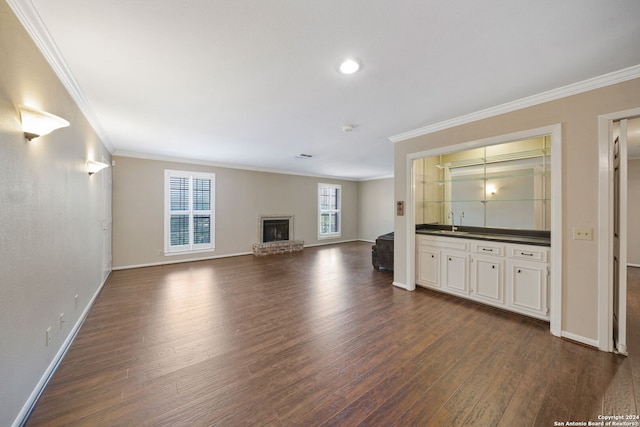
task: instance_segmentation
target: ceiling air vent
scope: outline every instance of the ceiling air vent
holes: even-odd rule
[[[295,156],[296,158],[303,159],[309,159],[313,157],[313,155],[301,153],[301,154]]]

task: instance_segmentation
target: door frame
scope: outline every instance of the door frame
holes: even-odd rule
[[[599,201],[598,226],[598,349],[610,352],[617,351],[626,355],[626,332],[623,327],[624,334],[619,341],[623,344],[620,349],[616,349],[613,340],[613,253],[613,205],[614,201],[613,186],[614,161],[611,142],[613,134],[613,125],[615,121],[640,116],[640,107],[598,116],[599,162],[599,172],[598,197]],[[619,318],[621,322],[626,322],[627,292],[620,292],[620,307],[624,307],[623,315]],[[626,248],[626,244],[621,244],[621,248]],[[626,235],[620,237],[626,241]]]
[[[550,290],[549,295],[550,317],[550,332],[555,336],[562,337],[562,296],[563,292],[562,279],[563,227],[562,208],[562,126],[560,123],[551,125],[493,137],[451,145],[406,155],[406,190],[405,194],[406,206],[406,267],[407,275],[405,287],[393,282],[395,286],[400,286],[409,291],[415,290],[416,251],[415,220],[415,189],[413,184],[414,174],[413,164],[415,159],[449,153],[450,152],[534,138],[542,136],[550,136],[552,165],[551,182],[553,190],[551,196],[551,237],[550,260]]]
[[[101,175],[102,179],[101,184],[101,220],[102,242],[102,285],[106,282],[112,270],[112,186],[112,167],[103,168]],[[110,160],[102,156],[102,162],[111,164]]]

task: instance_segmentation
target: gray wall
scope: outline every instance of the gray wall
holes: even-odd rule
[[[359,182],[253,171],[166,161],[114,156],[117,164],[113,169],[113,268],[121,268],[248,253],[257,241],[258,214],[292,213],[295,217],[294,238],[310,245],[355,240],[359,239]],[[163,203],[164,169],[209,172],[216,173],[216,198],[215,251],[189,255],[163,256],[163,230],[164,224]],[[317,202],[318,186],[320,182],[342,184],[342,234],[341,238],[317,240]]]
[[[0,3],[0,143],[0,425],[7,426],[14,422],[36,388],[102,282],[103,244],[101,227],[102,211],[102,172],[89,177],[85,169],[87,158],[99,160],[109,155],[67,92],[5,2]],[[71,126],[27,143],[22,133],[18,105],[30,103],[70,121]],[[52,340],[49,346],[45,346],[45,329],[52,327]],[[64,327],[59,327],[59,313],[64,313]],[[80,297],[76,308],[74,299],[76,293]]]
[[[360,217],[358,222],[359,226],[359,230],[358,235],[360,240],[372,242],[380,235],[388,233],[394,230],[394,217],[395,213],[393,187],[393,178],[388,178],[376,180],[362,181],[359,184],[359,207]]]

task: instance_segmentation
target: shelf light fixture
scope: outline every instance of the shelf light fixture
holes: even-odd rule
[[[70,124],[67,120],[49,113],[31,107],[23,106],[19,106],[23,131],[26,139],[30,141],[41,136],[46,135],[57,129],[69,126]]]
[[[86,165],[87,163],[87,171],[89,175],[92,175],[97,172],[109,166],[108,165],[108,164],[102,162],[91,160],[87,160]]]

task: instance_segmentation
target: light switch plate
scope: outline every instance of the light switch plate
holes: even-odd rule
[[[593,228],[581,227],[574,227],[573,230],[573,239],[576,240],[593,240]]]

